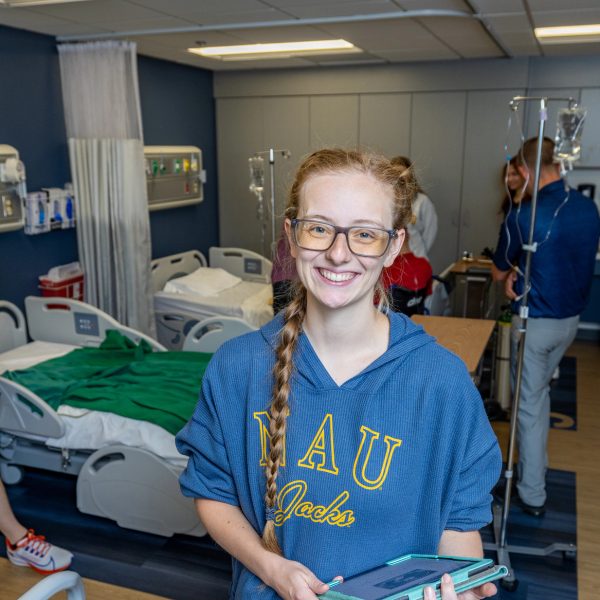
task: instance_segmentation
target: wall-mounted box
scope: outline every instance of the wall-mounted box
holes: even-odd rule
[[[23,164],[19,159],[19,153],[14,147],[0,143],[0,232],[14,231],[23,228],[24,224],[24,219],[22,202],[26,195],[25,170]]]
[[[149,208],[151,211],[177,207],[203,202],[203,185],[206,180],[206,173],[203,168],[202,159],[202,152],[198,147],[190,146],[145,146],[144,151]]]

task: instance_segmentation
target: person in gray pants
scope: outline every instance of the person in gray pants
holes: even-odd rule
[[[517,487],[519,502],[524,511],[537,517],[544,514],[546,498],[545,482],[550,405],[549,392],[552,376],[564,353],[575,337],[580,314],[588,303],[600,233],[600,217],[593,201],[567,186],[553,160],[554,142],[545,137],[542,143],[536,218],[533,237],[535,250],[531,256],[530,288],[528,292],[528,314],[518,420],[518,440],[519,458]],[[520,302],[524,292],[523,276],[527,254],[522,245],[528,240],[532,206],[530,201],[525,199],[516,207],[512,207],[501,226],[492,271],[495,280],[505,282],[505,293],[512,301],[512,358],[513,382],[516,375],[516,362],[521,323]],[[516,157],[517,169],[526,182],[529,197],[533,191],[538,140],[533,138],[526,141]]]

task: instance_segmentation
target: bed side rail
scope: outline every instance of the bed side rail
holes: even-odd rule
[[[163,290],[166,283],[172,279],[184,276],[193,272],[200,267],[207,267],[206,257],[202,253],[197,250],[191,250],[189,251],[154,259],[151,262],[151,287],[153,293]]]
[[[27,330],[24,316],[20,309],[15,305],[7,301],[0,300],[0,352],[4,352],[25,344],[27,343]]]
[[[165,351],[165,347],[149,336],[138,331],[120,324],[114,318],[93,306],[79,301],[65,298],[45,298],[30,296],[25,299],[26,310],[30,336],[34,340],[60,343],[91,347],[98,347],[105,338],[107,330],[111,329],[116,330],[136,343],[144,340],[149,343],[155,351]]]
[[[189,351],[214,353],[223,342],[248,332],[255,331],[256,329],[243,320],[235,317],[212,317],[203,320],[194,325],[185,338],[182,349],[184,351]]]
[[[16,382],[0,377],[0,426],[3,431],[14,434],[23,434],[54,438],[62,437],[65,432],[65,425],[58,415],[44,400]]]
[[[247,281],[269,284],[271,281],[272,262],[263,256],[255,252],[245,249],[229,247],[209,247],[209,263],[210,267],[219,267]]]

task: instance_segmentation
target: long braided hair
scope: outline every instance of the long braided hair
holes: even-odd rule
[[[284,311],[284,323],[276,350],[276,362],[273,369],[274,385],[269,413],[270,445],[266,467],[266,521],[262,539],[266,549],[278,554],[282,554],[275,532],[275,515],[277,496],[277,479],[284,448],[292,376],[294,368],[293,357],[301,331],[306,311],[307,293],[301,282],[296,282],[294,298]],[[317,175],[341,173],[362,173],[373,177],[380,183],[392,189],[394,197],[393,218],[393,228],[403,229],[411,218],[411,200],[415,194],[411,177],[406,168],[376,154],[334,148],[316,151],[307,157],[299,167],[289,195],[286,217],[292,219],[297,217],[300,204],[300,197],[303,187],[309,178]],[[380,278],[374,292],[374,298],[379,298],[379,310],[387,310],[387,297]]]

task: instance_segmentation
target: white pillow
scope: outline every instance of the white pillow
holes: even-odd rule
[[[179,294],[193,294],[203,296],[213,296],[240,283],[242,279],[220,268],[201,267],[189,275],[168,281],[164,287],[164,291]]]

